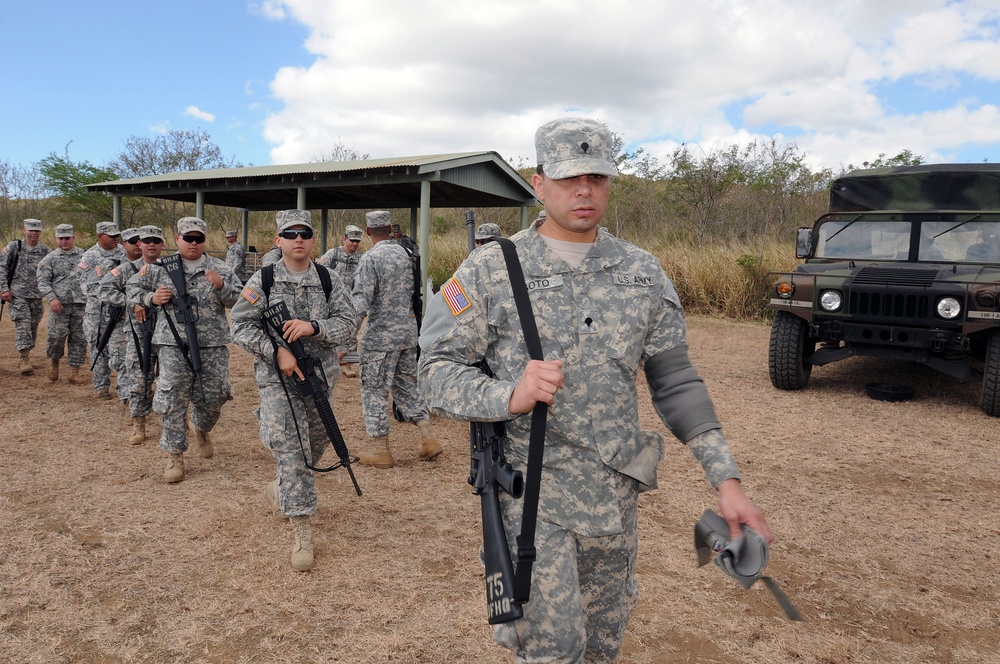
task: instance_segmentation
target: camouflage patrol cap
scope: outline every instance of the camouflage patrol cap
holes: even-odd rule
[[[355,240],[359,240],[363,237],[363,232],[361,228],[355,225],[348,225],[345,230],[345,235],[348,239]]]
[[[603,124],[591,119],[574,117],[554,120],[543,125],[536,131],[535,140],[537,161],[546,176],[553,179],[563,179],[590,174],[617,176],[618,172],[613,160],[612,147],[613,142],[610,132]]]
[[[313,228],[311,221],[311,214],[308,210],[293,209],[279,211],[276,215],[277,232],[279,233],[293,226],[300,225],[307,226],[311,231]]]
[[[236,230],[228,230],[226,231],[225,232],[225,237],[234,237],[238,234]]]
[[[117,225],[113,222],[109,222],[99,222],[96,226],[96,231],[98,235],[102,234],[110,236],[118,236],[121,234]]]
[[[149,239],[156,238],[162,240],[163,238],[163,233],[161,228],[153,225],[146,225],[139,228],[139,233],[140,241],[145,241]]]
[[[121,232],[121,237],[122,241],[127,241],[134,238],[138,238],[140,234],[139,228],[128,228]]]
[[[42,231],[42,222],[37,219],[29,218],[24,220],[24,229],[32,231]]]
[[[188,216],[182,218],[177,221],[177,234],[181,235],[192,232],[197,232],[207,236],[207,223],[203,220],[197,217]]]
[[[401,233],[401,229],[400,224],[392,224],[392,233]]]
[[[390,226],[390,213],[387,211],[373,211],[365,213],[366,228],[382,228]]]
[[[498,225],[493,223],[486,223],[479,225],[475,232],[475,240],[481,240],[490,237],[503,237],[502,231]]]
[[[58,224],[55,229],[55,237],[58,238],[75,237],[75,232],[73,226],[70,224]]]

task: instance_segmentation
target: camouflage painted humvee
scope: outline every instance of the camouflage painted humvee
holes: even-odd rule
[[[812,227],[798,229],[796,255],[806,261],[792,273],[775,273],[768,306],[775,311],[769,346],[769,374],[774,387],[791,391],[806,387],[812,368],[857,355],[915,361],[965,382],[983,379],[980,406],[990,416],[1000,416],[1000,169],[1000,164],[938,164],[854,171],[834,181],[830,196],[830,211],[819,218]]]

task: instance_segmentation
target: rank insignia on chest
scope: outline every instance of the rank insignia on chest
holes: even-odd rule
[[[443,296],[454,316],[458,315],[471,307],[471,304],[464,291],[460,283],[454,278],[452,278],[442,286],[441,291]]]
[[[255,305],[261,298],[261,296],[249,287],[245,287],[242,291],[241,294],[244,299],[248,301],[251,305]]]

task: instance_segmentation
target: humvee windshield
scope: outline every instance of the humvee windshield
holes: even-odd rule
[[[1000,262],[1000,221],[926,221],[921,223],[898,220],[837,220],[822,222],[818,228],[816,257],[863,260],[912,260],[938,262]],[[910,258],[911,238],[913,233],[919,233],[915,258]]]

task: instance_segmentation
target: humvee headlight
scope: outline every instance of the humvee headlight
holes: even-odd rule
[[[950,320],[959,316],[961,312],[961,305],[957,299],[953,297],[944,297],[937,302],[937,313],[941,318]]]
[[[820,306],[824,311],[833,312],[838,311],[842,305],[842,296],[838,291],[832,290],[828,290],[821,293],[819,301]]]
[[[776,283],[775,289],[778,296],[785,299],[790,299],[795,289],[794,284],[786,281]]]

